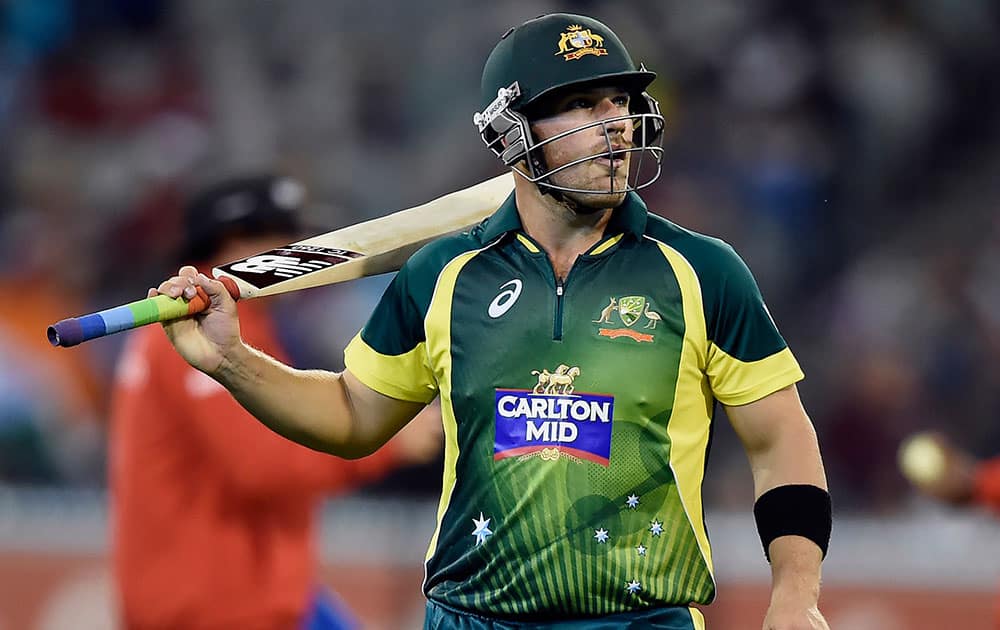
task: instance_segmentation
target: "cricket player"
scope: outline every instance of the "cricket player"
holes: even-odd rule
[[[467,233],[437,240],[414,255],[396,276],[364,328],[346,348],[344,373],[296,371],[242,341],[234,303],[221,284],[186,266],[148,295],[192,296],[202,286],[213,302],[204,314],[165,325],[169,338],[187,361],[219,382],[268,427],[305,444],[346,458],[374,452],[436,395],[441,399],[446,448],[437,526],[426,555],[426,628],[704,628],[704,620],[693,604],[708,604],[715,596],[714,560],[704,519],[702,487],[717,401],[721,402],[749,457],[756,491],[755,517],[774,580],[764,629],[827,629],[818,607],[821,567],[831,532],[831,504],[816,435],[794,386],[804,375],[769,314],[750,271],[727,243],[682,228],[647,211],[638,191],[658,177],[664,119],[646,89],[656,75],[635,63],[618,37],[603,23],[582,15],[548,14],[505,32],[486,61],[475,123],[487,147],[515,173],[515,191],[495,214]]]

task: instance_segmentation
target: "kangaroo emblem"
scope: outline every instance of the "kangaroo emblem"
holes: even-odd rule
[[[610,324],[612,323],[610,318],[612,313],[618,309],[616,298],[612,297],[608,306],[601,310],[600,320],[592,320],[593,323],[605,323]]]

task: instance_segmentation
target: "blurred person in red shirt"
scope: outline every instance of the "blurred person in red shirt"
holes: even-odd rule
[[[934,432],[924,435],[934,443],[940,455],[938,472],[925,478],[910,478],[912,485],[923,495],[951,505],[963,507],[984,507],[993,511],[1000,517],[1000,455],[980,460],[957,446],[942,433]],[[994,626],[1000,630],[1000,605],[998,605]]]
[[[441,446],[441,423],[431,412],[371,457],[350,461],[310,450],[274,434],[245,411],[220,384],[188,365],[172,348],[161,327],[146,327],[132,333],[119,361],[112,396],[109,481],[112,493],[114,567],[123,624],[128,630],[229,630],[324,630],[357,627],[357,622],[333,593],[318,586],[315,538],[320,500],[331,493],[345,492],[372,481],[400,465],[425,462],[436,456]],[[227,181],[195,197],[186,210],[185,260],[200,261],[205,269],[286,244],[299,234],[304,188],[291,178],[264,176]],[[288,358],[278,339],[266,299],[239,303],[242,333],[253,345],[276,357]]]

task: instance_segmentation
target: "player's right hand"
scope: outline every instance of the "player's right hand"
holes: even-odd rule
[[[222,283],[200,273],[192,266],[180,267],[178,274],[161,283],[157,288],[148,290],[148,298],[159,294],[190,299],[196,295],[196,287],[202,288],[209,297],[209,305],[202,313],[163,323],[163,327],[169,339],[181,356],[194,367],[210,375],[217,371],[226,358],[242,346],[235,300],[230,295]]]

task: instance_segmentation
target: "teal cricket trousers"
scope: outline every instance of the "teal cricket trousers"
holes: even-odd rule
[[[684,606],[667,607],[582,619],[539,622],[525,622],[494,619],[477,614],[458,610],[431,600],[427,600],[424,630],[606,630],[705,630],[704,618],[697,609]]]

